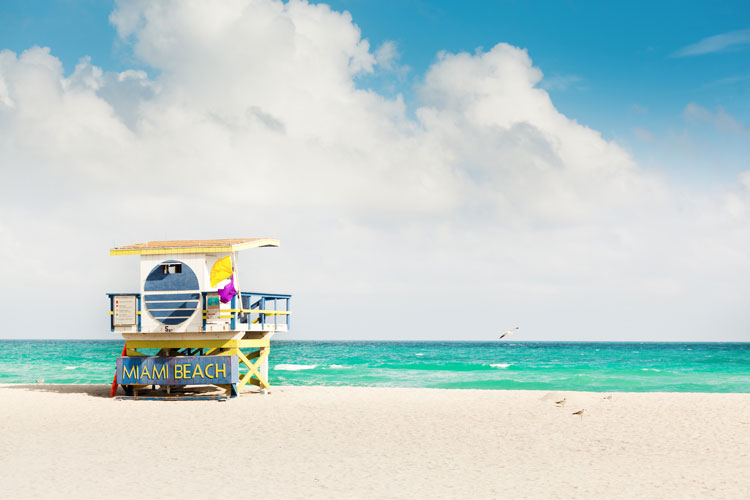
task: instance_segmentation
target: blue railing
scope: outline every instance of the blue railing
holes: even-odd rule
[[[239,330],[262,330],[271,329],[275,330],[284,329],[289,330],[291,317],[290,304],[291,295],[248,292],[241,292],[241,307],[238,307],[238,295],[232,298],[229,310],[225,309],[221,310],[221,318],[230,320],[230,328],[234,330],[238,329],[238,323],[248,326]],[[141,315],[142,306],[140,293],[106,293],[110,301],[110,322],[111,332],[115,331],[114,322],[115,296],[135,296],[137,305],[137,331],[141,333]],[[203,291],[201,295],[201,305],[203,320],[203,330],[206,330],[207,304],[207,295],[216,295],[217,291]],[[258,325],[254,329],[253,325]]]
[[[230,330],[271,330],[290,329],[290,303],[291,295],[250,292],[241,292],[241,303],[236,295],[230,302],[230,309],[221,310],[220,319],[230,319]],[[203,328],[206,329],[207,315],[207,297],[211,295],[216,296],[218,292],[212,291],[202,292],[203,298]],[[246,326],[246,328],[238,328],[238,323]]]
[[[285,326],[289,331],[291,318],[290,303],[291,295],[247,292],[242,292],[241,295],[242,312],[241,313],[242,322],[246,322],[250,326],[258,323],[262,325],[271,324],[270,319],[273,319],[274,330],[278,330],[280,326]]]

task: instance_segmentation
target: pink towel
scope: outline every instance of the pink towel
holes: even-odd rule
[[[232,276],[229,283],[218,291],[220,298],[221,303],[229,303],[233,297],[237,294],[237,292],[234,286],[234,277]]]

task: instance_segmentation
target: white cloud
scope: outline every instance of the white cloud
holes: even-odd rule
[[[655,142],[655,138],[651,132],[643,128],[639,127],[634,127],[633,133],[636,137],[642,141],[651,143]]]
[[[750,28],[743,30],[738,30],[707,37],[696,43],[687,46],[680,49],[673,54],[676,57],[682,57],[700,55],[724,51],[728,49],[743,45],[750,44]]]
[[[384,62],[382,50],[372,51],[349,15],[299,1],[235,0],[228,2],[122,2],[111,17],[119,33],[159,76],[152,81],[143,72],[106,73],[84,58],[69,78],[49,49],[33,48],[21,54],[0,52],[0,93],[14,106],[0,105],[1,258],[18,263],[5,277],[14,289],[3,297],[2,313],[18,328],[37,311],[28,298],[43,292],[60,335],[105,336],[106,324],[104,290],[136,289],[134,261],[105,255],[108,247],[153,239],[271,235],[282,239],[282,249],[247,252],[242,261],[244,287],[295,292],[295,330],[303,337],[492,339],[500,325],[520,323],[530,337],[553,339],[711,339],[717,323],[724,339],[742,335],[750,260],[746,251],[750,236],[739,218],[748,202],[741,194],[728,206],[725,196],[680,192],[640,169],[624,149],[558,112],[546,91],[538,87],[543,75],[524,50],[502,43],[486,51],[441,55],[424,76],[414,120],[407,116],[401,97],[391,99],[356,87],[356,76]],[[707,298],[705,283],[718,283]]]
[[[395,42],[390,40],[384,42],[375,50],[374,55],[378,65],[389,70],[394,68],[394,65],[400,56]]]
[[[554,75],[556,76],[545,77],[540,84],[540,88],[547,90],[555,90],[560,91],[567,90],[573,86],[579,89],[583,87],[579,85],[582,81],[582,78],[576,75]]]
[[[705,122],[711,124],[717,131],[725,133],[730,133],[750,138],[750,130],[739,122],[722,108],[718,108],[715,113],[695,103],[692,102],[687,104],[683,112],[685,119],[693,123]]]
[[[747,191],[750,191],[750,170],[741,173],[739,177],[741,183]]]

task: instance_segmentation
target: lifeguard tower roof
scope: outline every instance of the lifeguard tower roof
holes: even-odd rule
[[[160,241],[155,241],[114,248],[110,250],[110,255],[156,255],[179,254],[206,254],[211,253],[234,252],[246,249],[260,247],[279,247],[279,240],[272,238],[236,238],[234,239],[190,240]]]

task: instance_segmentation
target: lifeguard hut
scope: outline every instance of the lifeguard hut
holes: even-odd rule
[[[258,386],[263,393],[269,390],[267,370],[271,338],[275,333],[290,331],[290,295],[252,292],[244,290],[237,269],[237,252],[251,248],[279,246],[279,241],[271,238],[244,238],[236,239],[169,241],[155,241],[110,249],[110,255],[140,255],[140,290],[136,293],[109,293],[111,331],[122,335],[127,343],[118,361],[113,390],[120,384],[127,395],[138,395],[138,389],[158,385],[168,393],[176,387],[192,385],[214,385],[224,388],[232,398],[248,383]]]

